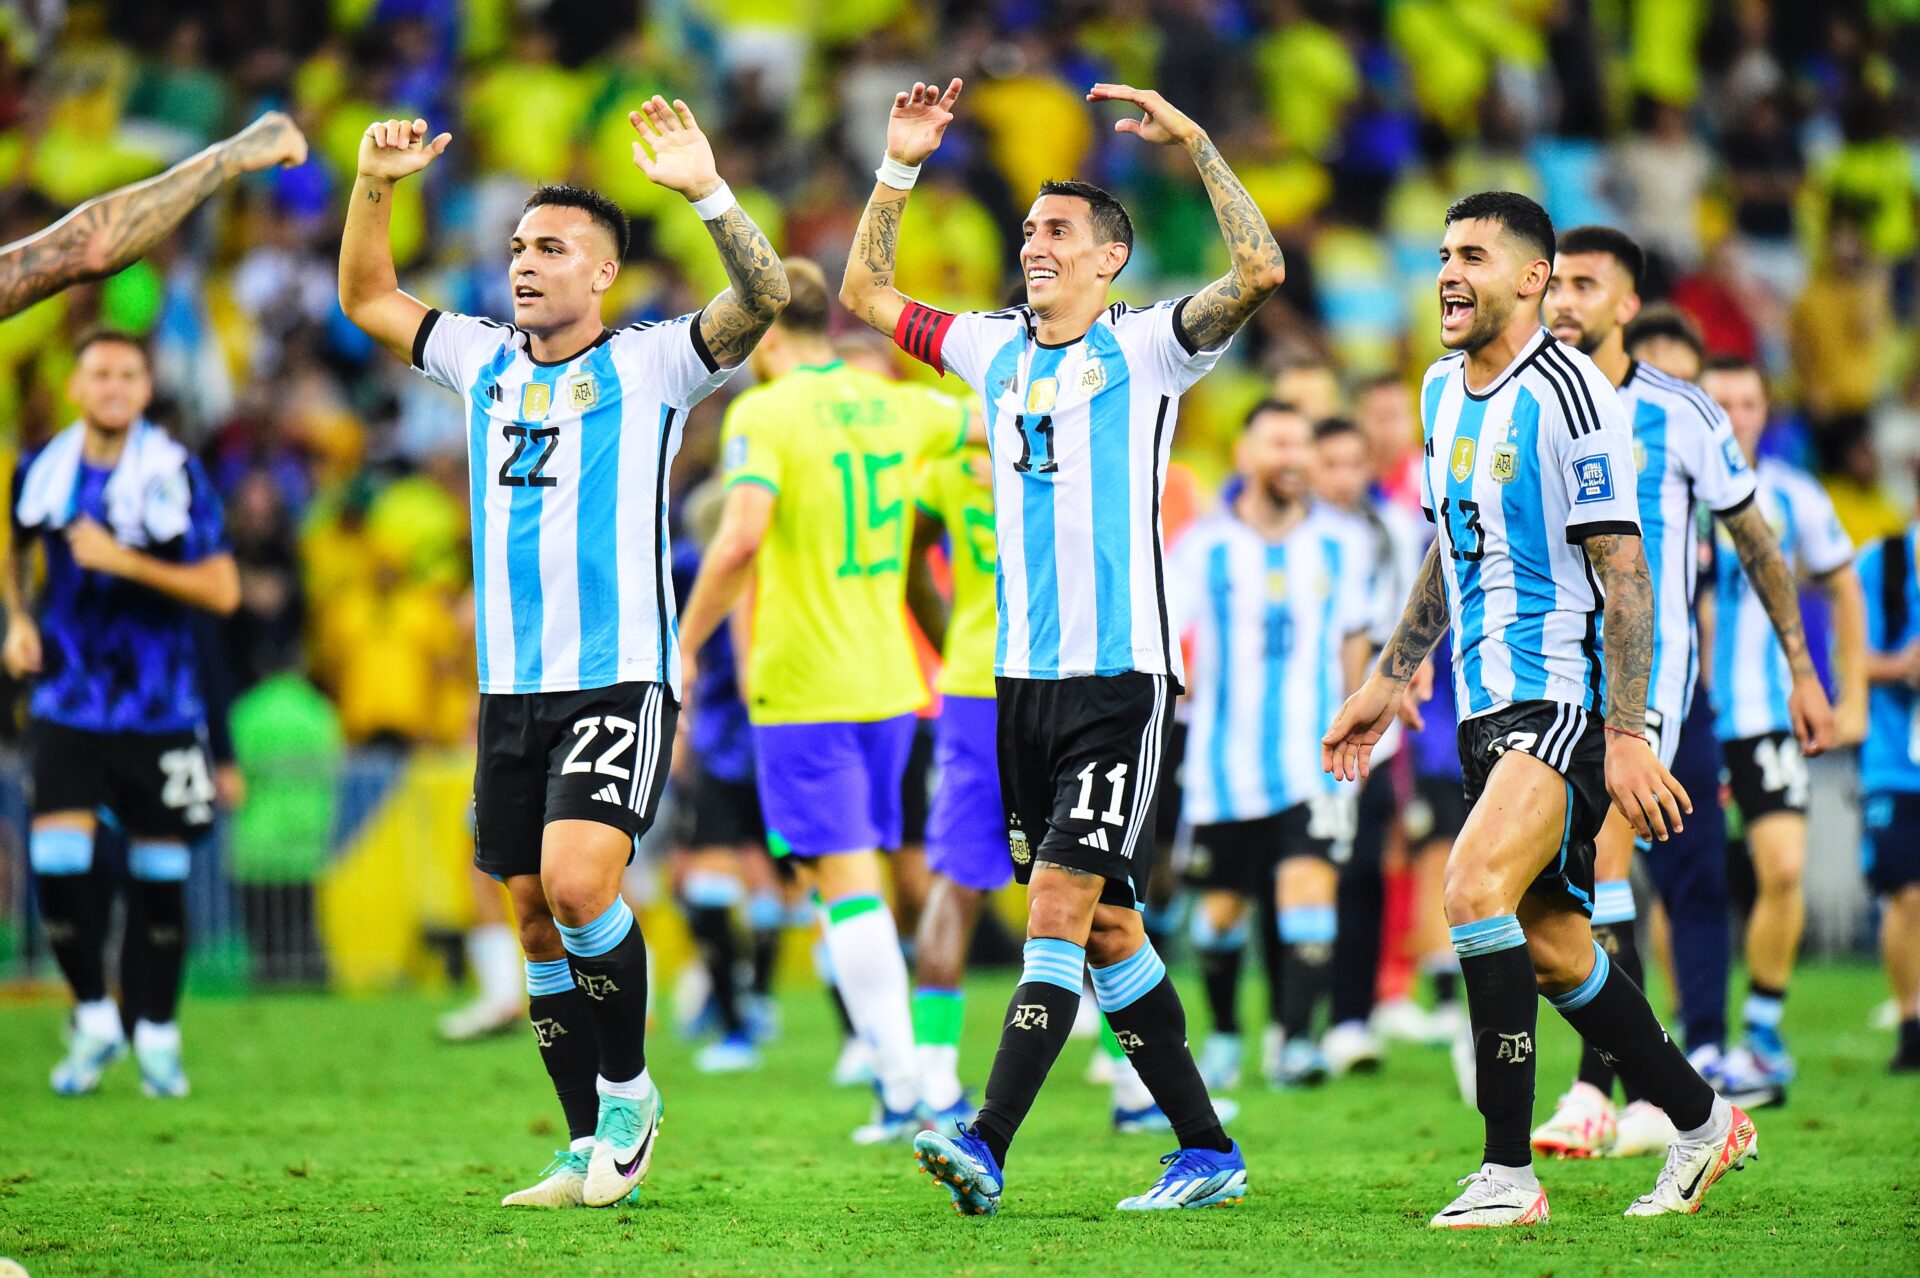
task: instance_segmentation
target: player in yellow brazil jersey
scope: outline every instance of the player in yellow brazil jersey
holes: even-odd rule
[[[917,988],[912,998],[924,1101],[931,1119],[942,1129],[973,1120],[975,1111],[958,1080],[957,1062],[963,1019],[963,982],[968,948],[984,895],[1009,883],[1013,868],[1006,838],[996,758],[994,658],[997,629],[994,514],[989,452],[985,447],[971,447],[928,464],[920,476],[914,562],[945,534],[951,568],[952,600],[941,631],[928,636],[940,647],[943,664],[938,686],[943,698],[935,739],[936,788],[927,821],[926,846],[931,883],[916,935]]]
[[[856,1029],[869,1046],[881,1102],[878,1120],[855,1133],[862,1143],[911,1138],[920,1128],[918,1075],[905,968],[892,915],[882,899],[879,851],[900,845],[902,781],[917,711],[928,699],[907,628],[904,601],[914,478],[922,459],[954,451],[964,439],[969,415],[956,400],[849,368],[837,359],[826,337],[830,294],[817,265],[794,258],[786,263],[794,299],[752,359],[760,385],[737,398],[726,417],[723,464],[729,489],[723,516],[681,621],[682,652],[696,652],[754,579],[753,637],[746,665],[746,695],[769,847],[807,867],[825,906],[829,962]]]

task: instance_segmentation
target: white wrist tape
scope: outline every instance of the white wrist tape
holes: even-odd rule
[[[892,188],[905,191],[913,189],[921,170],[921,165],[907,165],[894,159],[891,155],[886,155],[874,173],[877,181]]]
[[[692,208],[703,221],[710,221],[720,216],[736,205],[737,201],[729,186],[723,181],[718,189],[702,199],[691,202]]]

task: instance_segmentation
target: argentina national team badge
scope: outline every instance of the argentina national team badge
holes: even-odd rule
[[[522,421],[539,421],[546,419],[551,407],[551,387],[545,383],[529,382],[523,388],[519,417]]]
[[[1455,440],[1452,449],[1450,463],[1450,471],[1457,482],[1465,483],[1472,473],[1476,452],[1476,441],[1470,437],[1460,437]]]
[[[1079,388],[1090,396],[1099,392],[1106,385],[1106,375],[1103,364],[1097,359],[1089,359],[1083,366],[1078,381]]]
[[[1573,464],[1577,487],[1575,502],[1581,504],[1612,499],[1614,492],[1609,460],[1605,455],[1596,454],[1579,459]]]
[[[1648,454],[1644,444],[1640,439],[1636,438],[1632,445],[1632,453],[1636,474],[1645,472],[1647,465]]]
[[[591,373],[580,373],[568,378],[564,384],[567,405],[572,410],[582,412],[589,410],[597,403],[597,381]]]
[[[1516,478],[1518,469],[1518,447],[1510,442],[1503,442],[1495,447],[1491,453],[1489,465],[1489,474],[1497,482],[1504,484],[1510,483]]]
[[[1058,385],[1056,378],[1044,378],[1033,382],[1029,387],[1026,404],[1026,411],[1033,413],[1050,413],[1053,409],[1057,397]]]

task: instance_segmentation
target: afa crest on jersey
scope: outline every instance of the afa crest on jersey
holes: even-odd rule
[[[1079,388],[1089,395],[1098,393],[1106,384],[1106,374],[1104,366],[1099,359],[1088,359],[1082,369],[1079,378]]]
[[[1491,453],[1489,465],[1489,474],[1497,482],[1504,484],[1511,483],[1518,475],[1518,447],[1511,442],[1503,442],[1495,447]]]
[[[1636,437],[1632,444],[1632,456],[1637,474],[1645,472],[1647,465],[1647,453],[1644,443]]]
[[[1476,441],[1472,437],[1462,437],[1456,438],[1451,452],[1450,463],[1451,474],[1457,482],[1465,483],[1472,473],[1476,452]]]
[[[597,402],[597,381],[591,373],[581,373],[568,378],[565,384],[566,399],[570,408],[576,411],[584,412],[594,407]]]

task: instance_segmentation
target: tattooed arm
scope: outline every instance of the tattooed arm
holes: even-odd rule
[[[1405,697],[1407,686],[1451,621],[1437,540],[1428,550],[1407,605],[1371,676],[1347,699],[1322,741],[1322,769],[1345,781],[1370,776],[1370,752],[1389,728]]]
[[[856,232],[839,295],[840,302],[861,321],[892,338],[909,300],[893,286],[900,222],[910,191],[876,181]],[[897,94],[890,112],[886,156],[904,166],[917,167],[938,148],[963,85],[956,77],[942,94],[935,86],[916,83],[912,90]]]
[[[1428,550],[1402,618],[1382,653],[1376,669],[1379,675],[1403,686],[1413,677],[1451,623],[1440,559],[1440,548],[1437,538]]]
[[[1603,644],[1606,666],[1607,704],[1605,711],[1605,778],[1610,797],[1640,836],[1663,841],[1682,828],[1681,814],[1692,810],[1690,798],[1660,760],[1646,739],[1645,717],[1654,637],[1654,611],[1651,579],[1639,534],[1597,533],[1584,540],[1585,551],[1605,593]]]
[[[1143,118],[1119,120],[1115,131],[1132,133],[1149,142],[1180,145],[1188,151],[1201,175],[1230,253],[1231,271],[1190,298],[1180,315],[1180,326],[1196,349],[1214,349],[1231,337],[1285,280],[1283,253],[1259,210],[1203,129],[1151,90],[1138,90],[1126,85],[1095,84],[1086,97],[1091,101],[1114,100],[1129,102],[1143,109]]]
[[[220,186],[240,175],[279,165],[303,163],[308,144],[298,128],[284,113],[269,112],[236,135],[206,149],[157,176],[86,202],[48,229],[0,248],[0,320],[72,285],[111,275],[142,257]]]
[[[1789,696],[1789,711],[1804,754],[1817,755],[1833,744],[1835,717],[1816,672],[1805,636],[1795,575],[1781,551],[1777,539],[1758,502],[1752,500],[1723,520],[1751,587],[1760,598],[1787,657],[1794,680]]]

